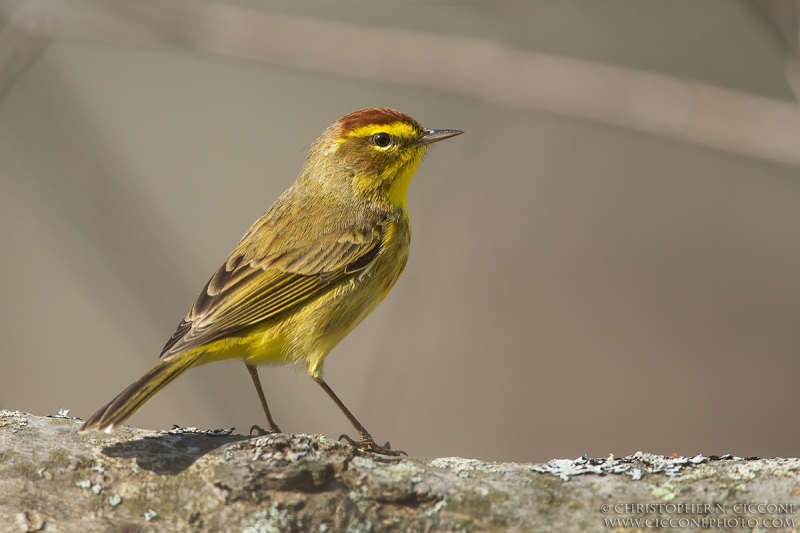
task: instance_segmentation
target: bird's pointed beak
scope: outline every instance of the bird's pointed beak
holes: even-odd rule
[[[465,133],[459,130],[445,129],[434,130],[432,129],[425,129],[422,137],[417,140],[417,144],[422,145],[427,145],[446,139]]]

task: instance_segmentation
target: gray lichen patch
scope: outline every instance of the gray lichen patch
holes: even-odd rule
[[[624,474],[635,480],[641,479],[645,474],[664,474],[668,476],[677,476],[687,467],[691,467],[708,462],[711,458],[700,455],[692,457],[684,457],[680,456],[668,457],[640,452],[633,455],[620,458],[616,458],[612,455],[604,459],[590,458],[585,455],[574,460],[564,459],[556,459],[542,465],[532,465],[531,470],[556,476],[565,481],[569,481],[571,477],[587,474]],[[744,459],[725,455],[725,459],[738,460]],[[723,458],[714,458],[718,460]]]
[[[28,425],[28,418],[29,414],[18,411],[0,410],[0,428],[9,428],[13,434],[21,430]]]

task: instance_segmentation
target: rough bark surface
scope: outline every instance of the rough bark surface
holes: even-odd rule
[[[125,427],[113,434],[78,434],[79,421],[65,416],[40,417],[18,412],[0,411],[0,531],[162,532],[207,531],[257,533],[296,531],[332,532],[435,531],[597,531],[663,529],[685,530],[792,530],[800,500],[800,460],[721,457],[670,458],[641,453],[625,458],[563,460],[540,464],[492,463],[456,458],[389,458],[355,450],[350,446],[319,436],[281,434],[252,437],[223,432],[203,432],[190,428],[164,432]],[[648,508],[624,507],[628,504],[654,504]]]

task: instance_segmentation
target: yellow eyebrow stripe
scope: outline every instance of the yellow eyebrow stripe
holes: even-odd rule
[[[377,133],[387,133],[394,136],[401,137],[415,137],[419,134],[412,125],[404,122],[396,122],[389,124],[371,124],[357,128],[347,133],[345,137],[367,137]]]

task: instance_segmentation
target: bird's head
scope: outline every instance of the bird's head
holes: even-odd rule
[[[316,165],[326,166],[331,171],[336,167],[343,170],[357,193],[398,206],[405,206],[407,187],[430,144],[464,133],[458,130],[434,130],[424,128],[410,116],[390,108],[367,108],[347,115],[332,124],[312,146],[310,156],[314,156]],[[345,177],[336,172],[338,179]]]

